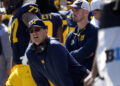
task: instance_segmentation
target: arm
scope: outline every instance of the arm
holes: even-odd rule
[[[9,41],[9,36],[7,31],[7,27],[3,26],[4,28],[1,39],[2,48],[3,50],[3,54],[7,62],[7,73],[9,73],[12,66],[12,52]]]
[[[73,56],[74,57],[79,61],[81,61],[85,59],[89,59],[89,57],[94,56],[95,51],[97,46],[97,30],[94,31],[90,33],[89,31],[90,35],[88,35],[89,37],[86,41],[86,42],[83,46],[78,49],[74,50],[70,52]]]
[[[63,40],[62,31],[62,24],[59,28],[58,26],[57,33],[57,35],[56,36],[62,44]]]
[[[66,49],[70,52],[71,48],[70,50],[71,47],[70,42],[71,44],[71,39],[73,31],[69,33],[66,39],[65,44]]]
[[[59,24],[56,26],[59,26],[55,29],[57,29],[56,34],[56,38],[58,38],[61,43],[63,42],[63,38],[62,33],[63,33],[62,24],[62,17],[58,14],[56,14],[55,20],[57,23],[55,24]]]
[[[6,28],[3,24],[2,36],[1,37],[1,42],[3,53],[3,55],[5,59],[7,68],[6,69],[6,75],[3,81],[3,86],[6,86],[4,85],[7,79],[9,74],[10,74],[10,70],[12,66],[12,52],[9,41],[9,36],[7,30],[7,26]]]
[[[24,13],[22,16],[22,20],[27,27],[29,27],[29,22],[34,19],[39,19],[38,16],[32,13]]]
[[[84,79],[84,86],[93,86],[94,82],[94,80],[98,72],[96,60],[96,57],[95,57],[92,69],[91,73]]]

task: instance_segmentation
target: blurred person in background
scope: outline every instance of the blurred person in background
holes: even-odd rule
[[[8,29],[6,25],[2,23],[1,22],[2,18],[2,14],[0,14],[0,86],[5,86],[5,82],[7,79],[10,73],[10,70],[12,66],[12,52],[11,47],[9,41]]]
[[[20,57],[23,56],[24,56],[24,54],[29,43],[30,39],[29,35],[27,31],[28,26],[26,25],[28,25],[28,21],[34,18],[38,18],[40,17],[40,13],[39,8],[38,10],[36,3],[35,5],[35,0],[29,1],[30,0],[23,1],[25,0],[4,0],[4,5],[6,9],[6,13],[8,14],[12,14],[14,16],[11,19],[10,25],[9,28],[9,32],[10,36],[9,36],[12,49],[13,53],[13,63],[16,64],[21,64],[21,62]]]
[[[62,16],[63,20],[62,19],[63,25],[62,24],[63,28],[63,46],[65,44],[66,38],[69,33],[74,30],[74,29],[77,24],[73,19],[72,16],[72,11],[70,6],[69,5],[73,3],[75,0],[67,0],[67,10],[63,11],[59,11],[60,15]]]
[[[92,11],[94,16],[93,17],[91,21],[89,22],[92,24],[96,27],[99,28],[99,20],[101,15],[102,5],[102,1],[100,0],[92,0],[91,5],[90,3],[91,11]]]
[[[37,0],[36,4],[38,4],[38,8],[40,9],[41,14],[41,18],[48,27],[48,34],[49,36],[57,38],[62,44],[63,39],[62,34],[62,18],[60,14],[59,15],[58,10],[54,3],[54,1],[48,0]]]
[[[96,57],[93,64],[92,71],[88,77],[84,80],[84,86],[94,86],[94,81],[96,85],[98,83],[99,84],[95,86],[119,86],[120,84],[120,67],[119,69],[120,63],[120,52],[119,54],[120,48],[120,21],[119,23],[120,17],[120,0],[105,0],[103,1],[104,5],[103,9],[101,13],[100,24],[100,28],[98,32],[98,47],[96,53]],[[102,81],[102,83],[97,82],[96,76],[98,72],[99,74],[99,76]]]

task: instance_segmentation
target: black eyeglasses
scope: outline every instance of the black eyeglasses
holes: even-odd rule
[[[40,30],[40,28],[37,28],[29,30],[29,33],[39,32]]]

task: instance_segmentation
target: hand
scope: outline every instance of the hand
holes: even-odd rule
[[[92,74],[89,74],[84,80],[84,86],[93,86],[94,82],[94,77],[93,79]]]
[[[5,78],[2,83],[2,86],[6,86],[6,82],[8,79],[9,78]]]

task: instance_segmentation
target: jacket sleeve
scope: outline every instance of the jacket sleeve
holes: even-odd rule
[[[66,53],[66,49],[60,44],[59,45],[55,44],[51,46],[51,52],[50,52],[52,55],[51,54],[53,66],[55,68],[52,68],[56,71],[54,73],[58,81],[57,82],[58,85],[61,86],[73,86],[73,82],[71,76],[70,77],[70,72],[67,70],[69,70],[68,67],[68,58]]]
[[[94,55],[97,45],[97,30],[95,30],[89,34],[88,37],[90,38],[88,38],[86,43],[81,47],[78,49],[74,50],[70,52],[72,56],[76,58],[78,62],[79,61],[83,61],[84,59],[88,59],[93,52]]]

